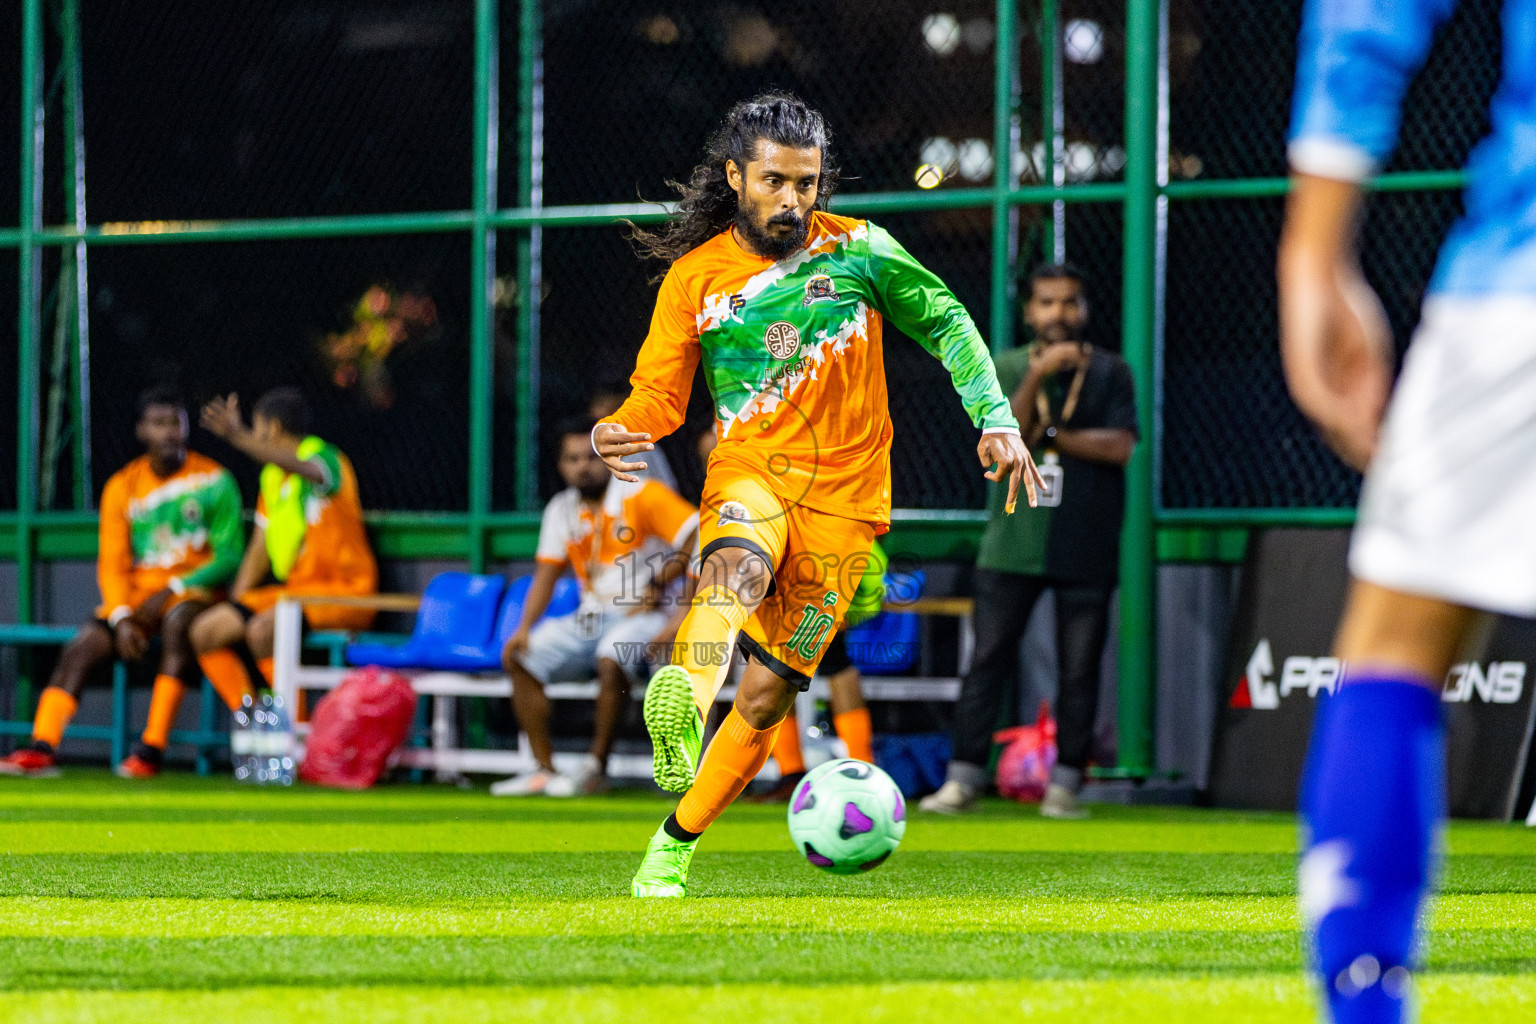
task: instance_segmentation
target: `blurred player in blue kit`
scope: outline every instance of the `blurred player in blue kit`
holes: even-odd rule
[[[1457,0],[1310,0],[1304,14],[1289,153],[1293,185],[1278,260],[1283,362],[1292,397],[1346,462],[1367,473],[1349,558],[1352,584],[1334,652],[1348,664],[1334,695],[1320,703],[1302,786],[1303,844],[1299,889],[1313,968],[1325,990],[1329,1016],[1336,1022],[1397,1022],[1411,1014],[1412,975],[1445,815],[1444,736],[1438,692],[1450,666],[1478,635],[1482,611],[1536,616],[1536,221],[1536,0],[1505,0],[1503,76],[1492,104],[1491,131],[1471,155],[1464,215],[1445,240],[1401,378],[1392,392],[1393,348],[1384,312],[1361,272],[1357,248],[1363,181],[1385,163],[1395,145],[1403,94]]]

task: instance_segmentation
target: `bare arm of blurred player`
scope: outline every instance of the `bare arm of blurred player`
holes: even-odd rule
[[[1294,173],[1277,265],[1280,303],[1281,352],[1287,382],[1294,401],[1346,463],[1363,472],[1375,452],[1380,425],[1392,384],[1392,345],[1385,313],[1360,268],[1356,239],[1362,211],[1362,193],[1358,184]]]
[[[300,475],[314,484],[325,485],[330,482],[325,469],[317,461],[298,458],[296,450],[287,445],[274,443],[260,438],[244,424],[239,408],[238,395],[232,394],[223,398],[215,398],[206,404],[201,413],[200,422],[204,428],[227,442],[259,464],[274,464],[286,472]]]
[[[258,522],[253,531],[229,592],[231,600],[238,601],[245,593],[258,585],[266,577],[271,565],[266,546],[264,527]]]

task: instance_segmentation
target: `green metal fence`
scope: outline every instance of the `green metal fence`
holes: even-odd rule
[[[990,179],[930,188],[847,190],[833,201],[838,212],[884,218],[984,215],[968,235],[987,247],[984,309],[973,308],[997,351],[1014,345],[1019,267],[1036,258],[1069,255],[1119,294],[1100,295],[1100,322],[1115,327],[1138,386],[1143,438],[1132,463],[1121,584],[1120,753],[1123,770],[1139,775],[1151,769],[1155,638],[1154,565],[1162,560],[1232,561],[1252,526],[1349,523],[1354,483],[1288,413],[1273,356],[1272,244],[1284,192],[1283,130],[1299,3],[1157,0],[957,0],[920,21],[930,51],[991,47]],[[633,202],[545,204],[545,143],[561,126],[545,123],[544,20],[573,6],[529,0],[473,0],[472,185],[467,209],[245,219],[92,222],[88,217],[82,130],[80,11],[94,0],[20,0],[19,216],[13,228],[0,224],[0,263],[15,258],[18,284],[15,511],[0,513],[0,557],[17,563],[17,614],[31,621],[37,561],[92,555],[96,534],[91,505],[88,265],[118,247],[442,235],[468,244],[466,498],[461,509],[435,512],[378,510],[370,515],[383,555],[466,559],[472,567],[531,554],[538,523],[541,330],[539,296],[566,232],[656,218],[656,208]],[[1472,136],[1446,140],[1438,128],[1460,116],[1433,82],[1417,91],[1429,128],[1405,128],[1405,155],[1373,187],[1388,196],[1439,204],[1433,217],[1397,209],[1433,245],[1462,180],[1458,167]],[[54,357],[74,366],[69,460],[41,436],[46,269],[55,287],[78,295],[56,305]],[[893,535],[899,549],[935,556],[965,555],[982,519],[971,508],[899,511]],[[506,263],[516,281],[510,408],[496,414],[498,268]],[[1466,54],[1493,32],[1495,2],[1467,3],[1450,31],[1456,48],[1437,75],[1463,74]],[[1228,467],[1232,425],[1256,417],[1254,456]],[[44,153],[62,162],[63,205],[44,169]],[[665,41],[678,25],[668,20],[640,26]],[[813,5],[801,13],[810,23],[842,6]],[[39,501],[62,478],[70,500]],[[892,183],[898,172],[882,166],[870,170],[872,181]],[[922,69],[887,66],[871,73],[921,75]],[[1403,334],[1414,316],[1406,302],[1396,318]],[[50,89],[64,117],[44,117]],[[653,130],[668,133],[667,110],[661,109]],[[1278,492],[1259,485],[1280,472]],[[710,97],[721,108],[736,96]]]

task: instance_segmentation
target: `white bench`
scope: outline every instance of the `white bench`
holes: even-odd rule
[[[512,681],[503,674],[477,675],[457,672],[399,670],[418,695],[432,698],[430,747],[404,747],[393,756],[391,764],[435,772],[441,780],[472,773],[509,774],[533,769],[535,764],[525,735],[519,734],[517,749],[478,749],[457,747],[456,697],[511,698]],[[416,596],[384,594],[367,597],[304,597],[280,599],[275,611],[274,688],[288,709],[296,708],[299,691],[335,689],[353,668],[302,665],[302,606],[306,604],[363,607],[388,611],[415,611],[420,602]],[[958,677],[863,677],[863,695],[870,701],[955,701],[961,683]],[[922,598],[906,604],[889,606],[889,610],[960,618],[960,672],[967,671],[975,645],[971,621],[973,603],[970,598]],[[801,730],[811,728],[815,721],[815,701],[829,699],[828,681],[819,675],[796,701]],[[631,754],[610,757],[609,774],[617,778],[650,778],[651,757]],[[599,691],[596,681],[549,684],[545,692],[551,700],[593,700]],[[556,769],[575,769],[584,755],[556,753]],[[301,748],[310,726],[295,722],[296,739]],[[729,684],[718,694],[721,701],[734,700],[736,686]],[[633,688],[632,697],[643,698],[644,686]]]

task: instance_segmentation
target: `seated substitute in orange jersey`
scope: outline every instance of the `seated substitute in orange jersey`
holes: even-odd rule
[[[30,745],[0,760],[0,774],[35,776],[55,773],[55,753],[85,682],[113,660],[138,661],[148,653],[151,639],[160,636],[160,661],[143,742],[118,768],[119,774],[134,778],[156,774],[183,689],[201,681],[187,632],[196,615],[211,604],[237,570],[243,536],[240,492],[230,473],[217,462],[187,448],[188,422],[184,402],[174,389],[161,386],[140,396],[137,435],[148,451],[109,478],[101,497],[97,578],[103,601],[96,615],[64,649],[37,706]]]
[[[593,433],[594,448],[622,480],[643,462],[625,462],[682,425],[695,371],[702,364],[718,424],[719,443],[709,462],[700,515],[703,564],[695,605],[677,632],[680,661],[653,676],[644,701],[658,783],[686,796],[652,841],[632,886],[636,896],[683,896],[694,842],[765,763],[777,727],[818,664],[868,566],[873,539],[890,526],[890,424],[882,349],[885,319],[942,360],[980,437],[976,452],[989,480],[1010,477],[1011,499],[1023,481],[1033,505],[1038,478],[977,328],[951,292],[879,226],[825,212],[836,176],[828,129],[822,116],[791,95],[772,92],[736,105],[708,145],[706,161],[689,174],[677,215],[659,233],[635,232],[647,253],[668,263],[651,326],[637,361],[631,398]],[[701,762],[703,715],[714,700],[736,642],[751,656],[730,714]]]
[[[201,416],[204,427],[263,464],[255,528],[231,591],[231,600],[198,616],[191,637],[211,681],[232,691],[270,682],[276,603],[284,595],[360,597],[377,593],[378,569],[366,536],[356,479],[350,462],[335,446],[309,435],[309,406],[297,388],[278,388],[263,395],[254,406],[251,428],[244,427],[235,395],[208,403]],[[375,618],[373,609],[320,604],[304,608],[304,623],[313,629],[365,630]]]
[[[532,770],[491,785],[492,796],[577,796],[606,787],[607,761],[632,682],[643,681],[646,648],[668,621],[664,603],[670,582],[683,573],[697,536],[697,509],[656,479],[633,483],[615,480],[589,445],[593,419],[577,418],[556,427],[559,473],[568,486],[549,501],[543,514],[536,553],[537,565],[517,629],[504,646],[502,662],[513,683],[512,709],[537,764]],[[545,685],[563,681],[587,681],[595,676],[599,684],[591,748],[586,760],[565,773],[555,771]],[[569,569],[574,569],[582,593],[579,607],[566,615],[544,619],[556,582]]]

